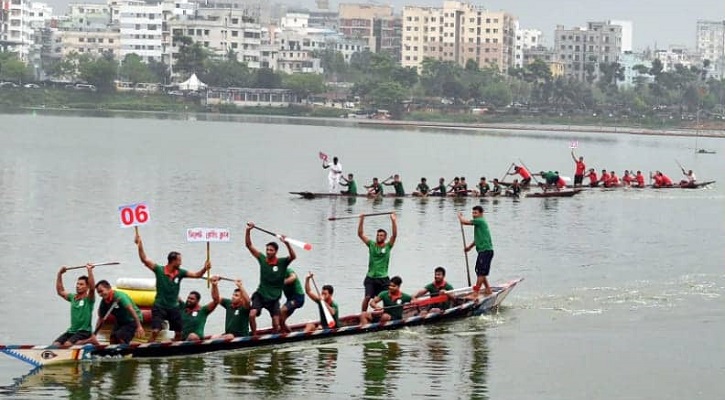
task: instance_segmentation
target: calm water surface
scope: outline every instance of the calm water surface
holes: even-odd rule
[[[449,283],[465,285],[465,268],[456,213],[482,203],[491,226],[496,254],[491,275],[495,282],[521,276],[527,279],[513,292],[497,315],[399,331],[261,349],[176,359],[93,363],[47,369],[27,377],[28,368],[14,360],[0,358],[0,386],[14,398],[263,398],[415,398],[494,399],[722,399],[725,395],[725,321],[723,181],[705,190],[621,191],[584,193],[571,199],[478,200],[412,199],[398,200],[300,200],[286,194],[292,190],[325,190],[326,176],[316,156],[319,151],[340,156],[345,172],[354,172],[360,184],[400,172],[409,192],[422,175],[430,181],[464,174],[473,185],[480,176],[500,177],[511,163],[521,159],[534,170],[551,169],[573,174],[568,145],[574,138],[592,168],[662,170],[679,179],[676,160],[695,170],[700,179],[722,179],[724,142],[702,138],[697,145],[717,150],[718,155],[693,155],[694,139],[597,134],[365,129],[323,126],[141,119],[0,115],[0,263],[3,273],[0,290],[6,296],[0,312],[0,343],[49,343],[68,326],[68,306],[54,292],[54,277],[60,265],[109,260],[122,261],[122,266],[96,268],[97,279],[152,276],[137,260],[132,231],[119,228],[117,206],[147,200],[153,222],[141,228],[149,257],[162,262],[168,250],[182,251],[186,268],[197,269],[205,259],[204,244],[185,242],[185,228],[203,226],[231,228],[233,243],[212,245],[213,272],[243,279],[252,290],[258,283],[256,263],[243,247],[243,226],[246,221],[313,243],[312,252],[300,253],[294,267],[301,275],[313,270],[319,283],[333,283],[342,314],[358,311],[368,254],[356,235],[356,219],[328,223],[327,217],[393,210],[399,214],[400,234],[392,256],[391,273],[403,276],[403,289],[411,293],[430,281],[435,265],[447,266]],[[209,294],[203,282],[186,280],[181,291],[199,290],[206,301]],[[216,312],[206,325],[209,333],[223,330],[223,314]],[[315,318],[316,310],[307,306],[292,317],[292,323]],[[370,219],[365,226],[369,234],[379,227],[389,228],[388,218]],[[254,232],[253,240],[260,248],[270,237]],[[64,284],[70,290],[77,275],[69,271]],[[222,287],[225,296],[231,294],[231,285]]]

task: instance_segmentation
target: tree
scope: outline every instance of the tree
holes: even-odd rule
[[[266,68],[260,68],[255,71],[254,78],[254,87],[261,88],[280,88],[282,85],[282,75],[275,73],[272,69]]]
[[[119,71],[120,78],[125,81],[134,83],[146,82],[144,83],[153,82],[160,82],[160,81],[147,64],[144,63],[141,57],[134,53],[126,55],[121,63]]]
[[[82,59],[78,68],[79,72],[79,76],[82,80],[94,85],[100,91],[111,91],[113,88],[113,80],[115,79],[118,68],[118,63],[113,57],[112,53],[108,53],[103,56],[96,59],[90,59],[90,57]]]
[[[292,90],[297,95],[299,99],[305,99],[314,94],[323,93],[326,89],[323,76],[321,75],[309,73],[300,73],[296,74],[286,75],[282,78],[284,88]]]
[[[187,36],[175,35],[173,38],[173,43],[178,47],[178,51],[175,66],[175,71],[185,76],[189,76],[194,73],[201,74],[204,72],[204,66],[205,62],[208,57],[207,50],[201,46],[201,44],[193,41],[193,39]]]
[[[32,79],[33,74],[27,65],[17,58],[16,54],[8,53],[0,53],[0,79],[20,83]]]
[[[199,77],[209,85],[221,87],[248,87],[253,81],[253,77],[246,64],[238,61],[235,58],[222,61],[207,61],[205,70]]]
[[[483,90],[483,97],[490,103],[498,107],[503,107],[511,104],[512,100],[512,94],[509,86],[502,82],[497,82],[486,86]]]

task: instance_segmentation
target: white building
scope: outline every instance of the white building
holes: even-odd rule
[[[4,18],[0,23],[0,42],[4,51],[17,53],[19,58],[24,61],[28,61],[28,57],[34,44],[33,29],[30,24],[31,2],[26,0],[3,0]]]
[[[565,75],[581,81],[598,78],[600,64],[607,64],[618,61],[621,50],[622,37],[620,25],[613,25],[608,22],[588,22],[587,27],[576,27],[568,29],[560,25],[555,29],[555,47],[556,57],[555,61],[563,64]]]
[[[280,20],[280,27],[283,29],[304,29],[309,27],[309,20],[310,16],[308,13],[294,12],[287,12]]]
[[[622,34],[621,43],[621,53],[629,52],[633,52],[633,22],[625,20],[611,20],[607,22],[611,25],[617,25],[621,27],[621,36]]]
[[[701,62],[699,53],[682,45],[672,45],[667,49],[661,49],[655,50],[653,56],[661,61],[663,65],[663,69],[666,71],[674,70],[676,65],[680,64],[686,67],[694,66],[701,67]]]
[[[654,77],[648,74],[640,74],[635,67],[639,65],[643,66],[649,69],[653,66],[651,60],[647,60],[642,54],[637,54],[630,52],[625,52],[620,57],[619,62],[620,66],[624,68],[624,80],[616,82],[618,86],[624,88],[632,88],[636,86],[638,80],[642,79],[644,84],[654,82]]]
[[[542,44],[543,34],[540,30],[532,29],[520,29],[517,22],[514,52],[514,66],[519,68],[525,65],[524,60],[524,52],[527,50],[539,48]]]
[[[717,79],[724,77],[725,65],[725,21],[717,21],[697,20],[696,49],[700,55],[702,61],[709,60],[711,64],[709,68],[709,75]]]
[[[162,57],[162,25],[163,21],[162,14],[162,7],[161,3],[153,4],[145,4],[141,5],[129,2],[119,6],[119,14],[118,19],[121,38],[121,43],[120,58],[123,59],[126,55],[135,53],[147,62],[151,60],[161,61]]]

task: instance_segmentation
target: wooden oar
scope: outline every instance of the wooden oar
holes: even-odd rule
[[[519,160],[520,162],[523,167],[526,168],[533,178],[538,185],[542,185],[541,184],[536,178],[536,174],[532,172],[532,170],[526,166],[522,160],[520,158]]]
[[[460,224],[462,237],[464,248],[464,254],[466,266],[467,278],[468,285],[471,286],[470,268],[467,253],[465,247],[466,249],[466,244],[465,233],[463,223]]]
[[[321,294],[317,286],[313,276],[311,276],[311,280],[318,296],[320,300],[320,307],[322,308],[323,314],[327,323],[328,328],[332,329],[335,328],[335,321],[332,316],[328,308],[323,304],[324,300],[322,299]]]
[[[90,264],[94,267],[101,266],[114,265],[118,265],[121,263],[119,262],[104,262],[102,263],[96,263]],[[66,268],[66,270],[72,270],[77,269],[86,268],[86,265],[80,265],[82,266],[78,266],[70,267]]]
[[[288,237],[284,237],[284,241],[290,244],[308,251],[312,249],[312,245],[299,240],[293,239]],[[254,228],[270,235],[274,236],[282,241],[282,235],[266,230],[255,225]]]
[[[218,276],[219,280],[223,281],[236,282],[236,280],[231,278],[224,277]],[[211,280],[211,278],[201,278],[210,282]]]
[[[100,330],[107,319],[112,312],[118,305],[119,301],[117,299],[110,307],[102,318],[97,325],[97,327],[93,332],[93,336],[97,335]]]
[[[206,262],[209,263],[210,263],[210,243],[208,240],[206,243]],[[207,271],[207,287],[210,288],[210,279],[211,275],[210,274],[210,270],[211,268],[210,267]]]
[[[511,164],[508,168],[506,172],[500,180],[500,181],[504,181],[505,178],[508,174],[509,176],[509,173],[511,169],[511,168],[516,164],[512,163]]]
[[[329,216],[328,221],[332,221],[348,219],[352,219],[359,218],[359,215],[355,216],[350,216],[334,217],[330,217]],[[387,215],[393,214],[392,210],[391,212],[385,212],[373,213],[363,214],[364,217]]]
[[[675,160],[684,175],[687,175],[687,173],[684,167],[680,164],[678,160]]]

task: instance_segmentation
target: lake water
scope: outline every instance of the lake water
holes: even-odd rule
[[[301,124],[14,115],[0,115],[0,263],[3,273],[0,343],[48,344],[68,326],[68,305],[55,295],[54,280],[60,264],[80,265],[88,261],[121,260],[119,267],[97,267],[96,278],[114,281],[120,277],[153,277],[138,261],[132,231],[119,227],[118,206],[145,200],[151,209],[151,223],[141,228],[148,255],[161,263],[171,249],[184,253],[184,266],[195,271],[205,259],[205,245],[185,242],[185,228],[204,226],[230,228],[233,242],[212,244],[213,273],[242,279],[253,291],[259,279],[256,263],[243,246],[243,228],[246,221],[314,244],[311,252],[299,252],[293,267],[302,275],[313,270],[319,284],[332,283],[343,315],[359,311],[368,252],[356,236],[357,219],[328,222],[327,217],[395,210],[399,216],[399,237],[392,254],[391,274],[403,276],[403,291],[414,292],[431,280],[434,266],[444,265],[453,286],[464,286],[466,277],[457,213],[482,203],[491,228],[496,253],[491,276],[494,283],[524,276],[498,314],[427,327],[261,349],[174,359],[92,363],[48,369],[29,377],[27,365],[0,357],[0,385],[15,398],[246,398],[381,398],[524,399],[722,399],[725,395],[724,245],[725,226],[723,181],[703,190],[586,192],[569,199],[484,200],[472,199],[302,200],[286,193],[297,190],[326,191],[326,176],[317,157],[319,151],[339,156],[345,171],[355,173],[359,185],[400,172],[408,192],[423,175],[432,183],[440,177],[466,176],[472,186],[480,176],[501,177],[510,163],[522,161],[535,170],[550,169],[573,175],[568,143],[578,139],[578,151],[594,169],[662,171],[679,180],[677,161],[695,170],[700,180],[722,179],[725,149],[717,139],[699,139],[698,146],[718,150],[716,155],[694,155],[694,139],[600,134],[411,129],[369,129]],[[184,280],[182,295],[198,289],[207,302],[210,296],[203,281]],[[215,312],[206,326],[209,334],[223,331],[223,313]],[[366,220],[366,233],[391,226],[386,216]],[[307,306],[291,317],[291,323],[316,318],[316,310]],[[255,231],[252,239],[259,248],[271,238]],[[72,290],[77,271],[66,274],[65,287]],[[231,285],[221,284],[224,297],[231,295]]]

